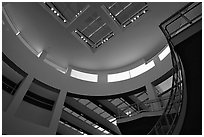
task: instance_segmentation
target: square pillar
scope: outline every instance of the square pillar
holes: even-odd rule
[[[148,83],[144,86],[146,86],[147,93],[150,100],[158,100],[157,94],[155,92],[153,85],[150,83]],[[151,108],[152,106],[153,111],[157,110],[161,110],[161,106],[160,102],[155,102],[157,103],[152,103]]]
[[[50,122],[49,128],[51,132],[51,134],[55,134],[57,130],[58,124],[63,110],[62,110],[63,108],[67,93],[67,91],[65,90],[61,90],[59,93],[59,95],[56,102],[53,110],[53,114],[51,119]]]
[[[14,95],[13,99],[10,104],[7,110],[7,113],[13,115],[14,115],[21,103],[22,102],[25,95],[29,89],[30,85],[31,85],[34,78],[33,76],[29,75],[27,75],[27,76],[22,82],[18,88],[15,94]]]

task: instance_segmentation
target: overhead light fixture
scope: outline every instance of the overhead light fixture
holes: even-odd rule
[[[41,52],[37,54],[38,59],[41,55],[43,51],[41,51]]]
[[[18,35],[20,34],[20,31],[19,31],[15,34]]]
[[[56,68],[57,70],[64,74],[66,74],[66,73],[68,69],[68,67],[66,70],[62,70],[58,68]]]

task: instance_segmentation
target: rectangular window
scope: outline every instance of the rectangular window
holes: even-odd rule
[[[168,45],[158,56],[161,62],[170,52],[170,49]]]
[[[114,74],[108,74],[108,82],[114,82],[121,81],[125,80],[130,79],[130,75],[129,71],[127,71],[123,72]]]
[[[71,71],[71,75],[70,76],[74,78],[86,81],[94,82],[98,82],[98,75],[97,74],[93,74],[81,72],[73,69]]]

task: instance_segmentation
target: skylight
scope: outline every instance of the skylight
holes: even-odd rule
[[[118,2],[111,4],[112,3],[107,3],[103,6],[105,6],[104,10],[109,13],[109,14],[114,21],[119,25],[124,28],[131,24],[131,23],[135,21],[142,16],[148,11],[148,6],[146,2],[136,2],[132,3],[126,2]]]
[[[155,66],[155,64],[153,60],[151,61],[147,64],[145,64],[145,63],[129,71],[122,72],[120,73],[112,74],[108,74],[108,82],[114,82],[126,80],[132,78],[133,78],[149,70]]]
[[[131,70],[130,71],[131,78],[135,77],[145,72],[145,63]]]
[[[94,82],[98,82],[98,75],[97,74],[93,74],[81,72],[73,69],[71,71],[71,75],[70,76],[74,78],[86,81]]]
[[[130,71],[131,78],[133,78],[149,70],[155,66],[155,64],[153,60],[151,61],[147,64],[145,64],[145,63],[131,70]]]
[[[125,80],[130,79],[130,75],[129,71],[127,71],[123,72],[114,74],[108,74],[108,82],[114,82],[121,81]]]
[[[170,52],[170,49],[168,45],[158,56],[161,62]]]

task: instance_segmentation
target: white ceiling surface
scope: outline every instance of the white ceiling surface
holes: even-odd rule
[[[103,45],[100,49],[93,53],[83,45],[75,38],[74,38],[70,32],[74,28],[65,28],[58,22],[46,11],[41,7],[39,3],[17,3],[7,4],[6,7],[10,16],[12,16],[13,20],[18,27],[24,37],[35,49],[40,50],[44,49],[51,55],[59,59],[61,64],[68,64],[79,68],[91,70],[107,70],[119,68],[130,64],[144,58],[150,58],[163,48],[166,44],[166,40],[164,36],[159,27],[159,24],[186,4],[187,3],[162,3],[155,2],[151,3],[148,3],[148,7],[149,11],[143,16],[138,20],[136,21],[121,33],[116,35],[110,40]],[[77,23],[77,21],[73,23]]]

